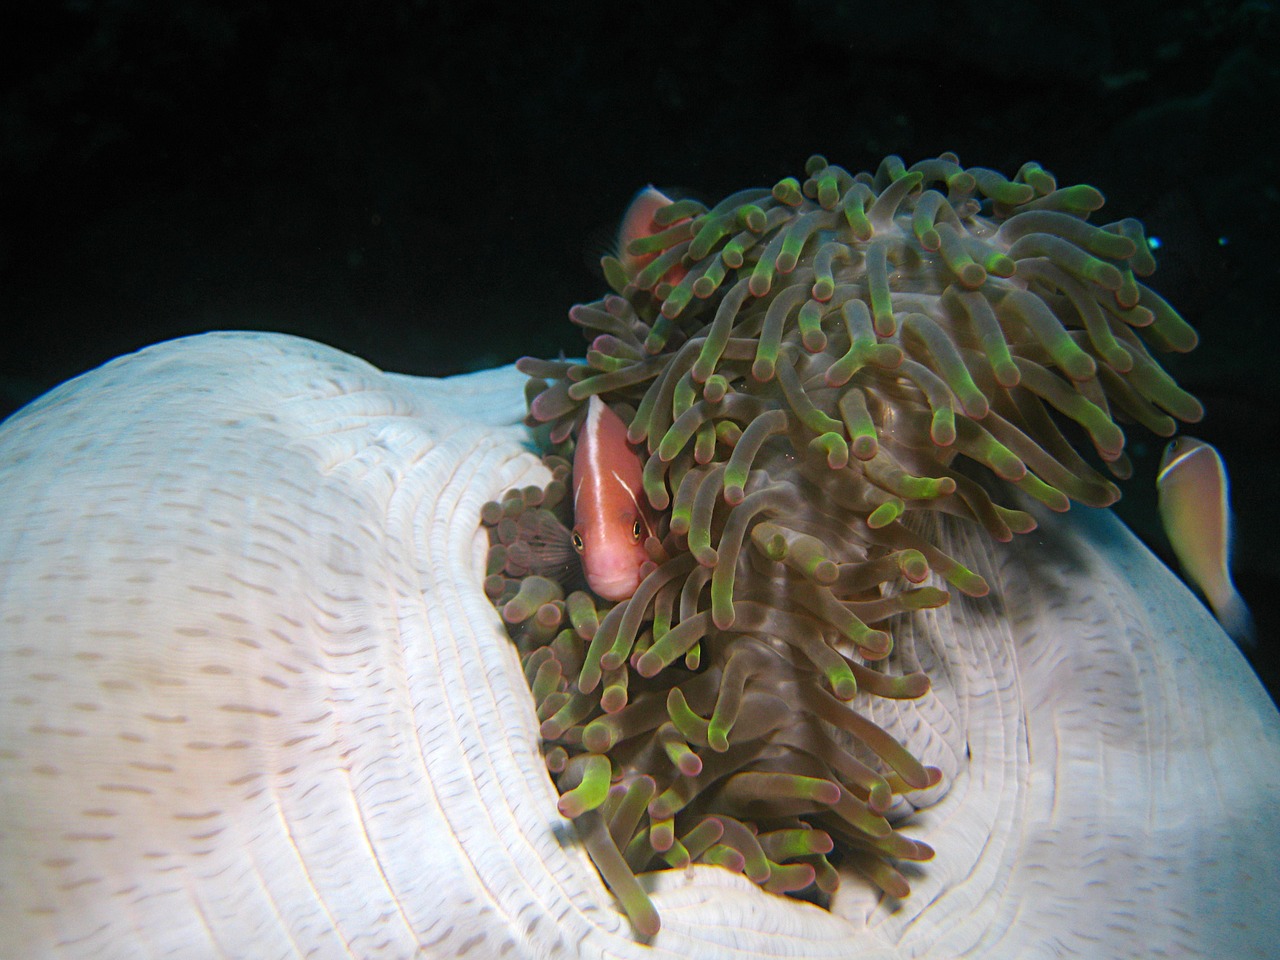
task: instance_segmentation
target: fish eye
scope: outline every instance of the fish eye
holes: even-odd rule
[[[634,540],[638,542],[641,538],[642,534],[642,526],[640,520],[637,519],[633,525],[632,535]]]
[[[584,544],[581,535],[575,530],[572,535],[572,543],[575,550],[580,554],[584,552]]]

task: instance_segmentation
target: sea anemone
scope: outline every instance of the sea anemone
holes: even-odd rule
[[[492,538],[486,587],[518,644],[542,725],[546,762],[590,856],[641,936],[656,934],[660,922],[637,874],[698,861],[738,870],[768,889],[822,903],[851,871],[894,898],[910,894],[901,861],[926,861],[933,851],[893,829],[912,808],[902,795],[947,785],[867,714],[876,698],[919,698],[930,684],[909,650],[894,649],[894,616],[947,603],[952,589],[981,598],[989,585],[927,539],[929,510],[959,515],[1003,542],[1036,526],[1019,495],[1064,512],[1072,500],[1101,508],[1120,496],[1111,478],[1130,474],[1120,423],[1136,422],[1165,437],[1203,413],[1198,401],[1178,387],[1149,351],[1191,350],[1197,337],[1175,310],[1139,280],[1155,269],[1139,222],[1087,223],[1104,199],[1092,186],[1058,187],[1051,174],[1029,162],[1011,179],[944,154],[908,167],[891,155],[872,173],[852,174],[816,155],[806,163],[806,178],[733,194],[709,209],[691,200],[653,204],[641,231],[603,268],[613,294],[569,312],[591,341],[584,362],[528,360],[530,424],[541,428],[555,479],[548,488],[513,491],[482,513]],[[588,593],[564,550],[570,443],[594,394],[620,415],[644,458],[644,493],[662,520],[647,548],[654,564],[631,598],[611,606]]]

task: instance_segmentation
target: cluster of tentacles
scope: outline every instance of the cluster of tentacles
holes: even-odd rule
[[[1201,415],[1201,406],[1162,370],[1150,350],[1190,350],[1196,335],[1168,304],[1140,281],[1155,268],[1139,222],[1087,223],[1104,200],[1091,186],[1058,187],[1050,173],[1029,162],[1011,179],[945,155],[909,166],[889,156],[874,174],[853,174],[813,156],[803,179],[734,194],[710,209],[690,200],[668,203],[604,272],[615,293],[569,313],[591,341],[584,361],[523,360],[519,368],[531,376],[530,418],[556,453],[565,453],[593,393],[618,412],[645,454],[644,492],[664,521],[648,548],[656,564],[630,600],[610,606],[595,599],[542,549],[568,522],[569,463],[551,457],[555,480],[546,490],[513,491],[484,510],[492,541],[486,586],[519,646],[538,711],[548,766],[596,866],[641,935],[655,933],[659,920],[636,874],[700,861],[738,870],[768,889],[823,900],[850,869],[896,898],[910,892],[894,861],[930,858],[927,846],[898,834],[886,816],[898,793],[934,786],[940,776],[858,711],[860,697],[920,697],[929,687],[922,672],[884,670],[895,615],[947,603],[946,585],[974,597],[987,593],[987,583],[915,532],[913,514],[937,509],[973,521],[1001,541],[1034,528],[1030,514],[999,502],[1005,484],[1060,512],[1073,500],[1102,507],[1120,495],[1099,467],[1122,479],[1130,472],[1119,422],[1137,422],[1164,436]]]

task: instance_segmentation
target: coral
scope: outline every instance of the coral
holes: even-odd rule
[[[1000,541],[1035,528],[1009,487],[1061,512],[1072,502],[1108,506],[1129,470],[1120,423],[1136,422],[1163,436],[1202,415],[1199,403],[1175,384],[1149,350],[1191,350],[1196,334],[1141,278],[1155,269],[1138,222],[1088,223],[1104,199],[1092,186],[1063,187],[1033,162],[1011,179],[946,155],[909,166],[889,156],[874,174],[853,175],[815,155],[803,179],[736,193],[709,209],[693,201],[653,204],[648,228],[604,268],[614,294],[569,312],[591,341],[584,362],[527,360],[531,424],[541,427],[548,448],[564,456],[592,394],[611,405],[645,454],[644,490],[663,522],[647,547],[656,565],[629,600],[610,606],[579,588],[556,541],[565,541],[567,462],[552,457],[552,487],[511,492],[483,513],[493,537],[486,586],[519,646],[542,726],[547,764],[591,857],[641,935],[655,934],[660,922],[636,874],[700,861],[738,870],[769,890],[822,901],[851,870],[895,898],[910,894],[896,861],[927,861],[930,848],[895,831],[889,816],[897,795],[934,786],[941,776],[858,711],[863,698],[914,698],[928,691],[928,678],[910,663],[888,669],[895,616],[949,602],[949,588],[980,598],[988,585],[917,532],[916,516],[939,510],[968,519]]]

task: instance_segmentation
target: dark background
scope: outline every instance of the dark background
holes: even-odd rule
[[[630,196],[648,182],[707,200],[797,174],[814,151],[856,172],[895,152],[909,163],[945,150],[1010,175],[1034,158],[1066,183],[1091,182],[1108,196],[1104,217],[1138,216],[1161,242],[1154,285],[1201,331],[1200,349],[1167,365],[1209,410],[1192,432],[1220,448],[1232,473],[1238,523],[1237,580],[1259,623],[1258,669],[1275,691],[1280,622],[1280,509],[1273,491],[1280,435],[1278,187],[1275,130],[1280,123],[1280,47],[1274,6],[1261,2],[1036,4],[1022,0],[635,4],[564,2],[209,3],[205,0],[10,0],[0,19],[0,417],[64,379],[154,341],[215,329],[267,329],[309,336],[396,371],[435,376],[584,348],[565,310],[604,291],[597,263]],[[1167,559],[1154,508],[1154,471],[1163,443],[1131,430],[1131,451],[1139,468],[1120,510],[1133,527]]]

